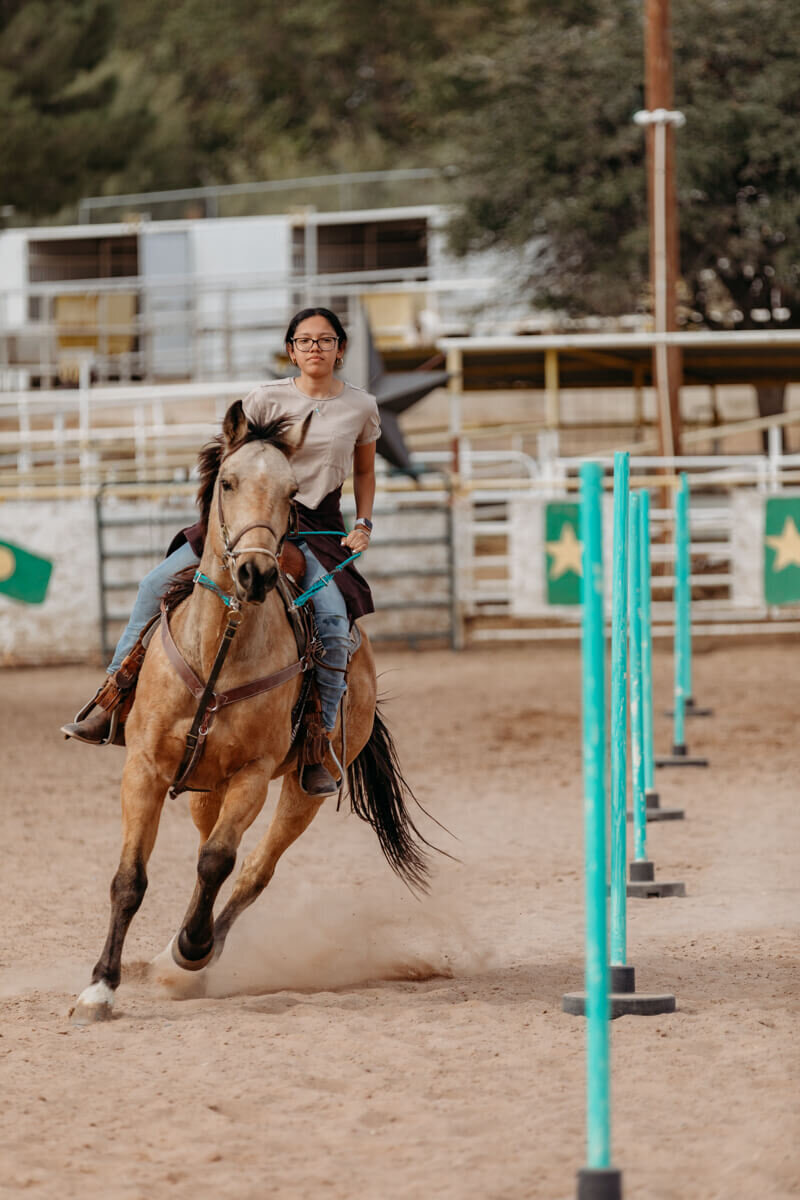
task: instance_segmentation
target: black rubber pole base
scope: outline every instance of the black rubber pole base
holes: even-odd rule
[[[684,882],[674,882],[655,881],[646,883],[628,883],[626,887],[626,896],[633,898],[653,898],[686,897],[686,890]]]
[[[662,808],[661,806],[659,793],[654,790],[645,791],[646,819],[652,821],[684,819],[685,814],[683,810],[671,808]]]
[[[673,744],[671,756],[656,757],[654,761],[656,767],[709,767],[709,760],[703,757],[689,756],[686,744]]]
[[[659,804],[659,807],[647,807],[645,817],[647,823],[675,820],[681,820],[685,818],[685,810],[669,808],[661,808]],[[629,822],[634,820],[632,811],[627,811],[627,818]]]
[[[687,717],[709,717],[713,716],[713,709],[706,707],[698,706],[692,698],[687,698],[684,702],[684,715]],[[670,717],[674,717],[674,710],[667,710],[664,715]]]
[[[583,1168],[577,1172],[577,1200],[622,1200],[622,1174],[618,1169],[610,1168]]]
[[[673,1012],[676,1008],[675,996],[671,994],[648,994],[635,992],[635,970],[633,966],[612,964],[609,969],[609,1008],[611,1020],[626,1015],[656,1015]],[[567,993],[562,997],[562,1010],[571,1015],[586,1016],[587,993],[583,992]]]
[[[686,893],[685,886],[682,882],[660,882],[655,880],[655,868],[652,862],[644,860],[630,862],[630,880],[626,888],[626,895],[635,898],[685,897]]]
[[[635,994],[635,967],[629,964],[611,964],[609,968],[609,982],[610,992],[616,994]]]

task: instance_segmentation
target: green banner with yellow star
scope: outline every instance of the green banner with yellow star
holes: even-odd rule
[[[53,565],[51,561],[8,542],[0,541],[0,592],[23,603],[38,604],[44,602]]]
[[[582,544],[579,538],[579,517],[580,509],[578,503],[548,503],[545,507],[545,559],[547,603],[555,605],[576,605],[581,603]]]
[[[800,497],[771,497],[766,500],[765,511],[764,589],[766,604],[776,605],[800,602]]]

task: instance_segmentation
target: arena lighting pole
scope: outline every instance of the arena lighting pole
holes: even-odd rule
[[[632,120],[642,128],[654,127],[653,169],[651,190],[653,219],[652,240],[652,275],[654,299],[654,325],[656,333],[665,333],[674,328],[674,270],[670,270],[668,217],[669,207],[667,165],[667,130],[668,126],[681,127],[685,122],[685,116],[681,112],[659,108],[652,110],[641,110],[635,113]],[[677,378],[671,378],[669,349],[664,341],[658,341],[654,349],[656,387],[658,404],[661,453],[663,457],[675,457],[680,437],[677,395]]]
[[[656,334],[675,329],[675,306],[678,271],[678,246],[674,164],[674,128],[685,123],[683,114],[673,111],[673,79],[669,0],[645,0],[644,52],[645,60],[645,109],[635,114],[634,121],[646,130],[648,191],[650,226],[650,264]],[[681,355],[679,349],[657,344],[652,354],[659,409],[660,452],[663,457],[671,457],[680,452],[680,421],[679,398]]]

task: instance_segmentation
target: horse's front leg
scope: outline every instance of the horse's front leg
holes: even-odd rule
[[[155,842],[168,781],[155,773],[141,755],[128,756],[123,773],[121,789],[122,811],[122,847],[118,869],[111,883],[111,913],[108,934],[102,954],[94,968],[91,983],[80,995],[72,1011],[73,1024],[85,1024],[110,1018],[115,994],[120,981],[123,944],[130,923],[141,904],[147,887],[146,867]]]
[[[306,795],[300,787],[295,770],[291,770],[284,778],[281,792],[272,821],[265,835],[245,861],[231,896],[216,922],[214,932],[214,955],[220,957],[229,930],[242,911],[254,902],[270,881],[274,873],[278,860],[285,851],[308,827],[319,810],[324,798]]]
[[[209,962],[214,949],[214,929],[213,907],[219,890],[233,869],[241,838],[263,808],[273,764],[260,761],[244,766],[229,780],[218,819],[199,851],[196,886],[180,930],[171,947],[174,961],[187,970],[199,970]]]

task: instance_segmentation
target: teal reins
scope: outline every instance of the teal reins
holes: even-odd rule
[[[239,603],[236,598],[225,593],[208,577],[197,569],[194,574],[193,579],[193,583],[199,583],[204,587],[216,594],[223,602],[228,607],[239,608]]]
[[[311,597],[328,585],[339,571],[361,556],[362,552],[355,552],[329,572],[314,583],[293,602],[292,607],[299,608],[306,604]],[[219,597],[227,607],[239,608],[237,599],[225,593],[209,578],[198,569],[193,576],[193,582],[199,583]],[[342,536],[344,530],[317,530],[288,535],[288,540],[301,540],[308,536],[322,534]]]
[[[292,607],[297,608],[301,607],[315,594],[321,590],[330,583],[336,574],[353,561],[361,556],[362,552],[356,552],[336,566],[333,570],[320,578],[298,597],[293,603]]]
[[[293,602],[292,608],[301,608],[315,594],[320,591],[332,581],[336,573],[361,556],[362,552],[356,552],[339,564],[331,571],[316,581]],[[308,536],[327,535],[346,536],[346,531],[340,530],[311,530],[288,535],[288,540],[303,540]]]

